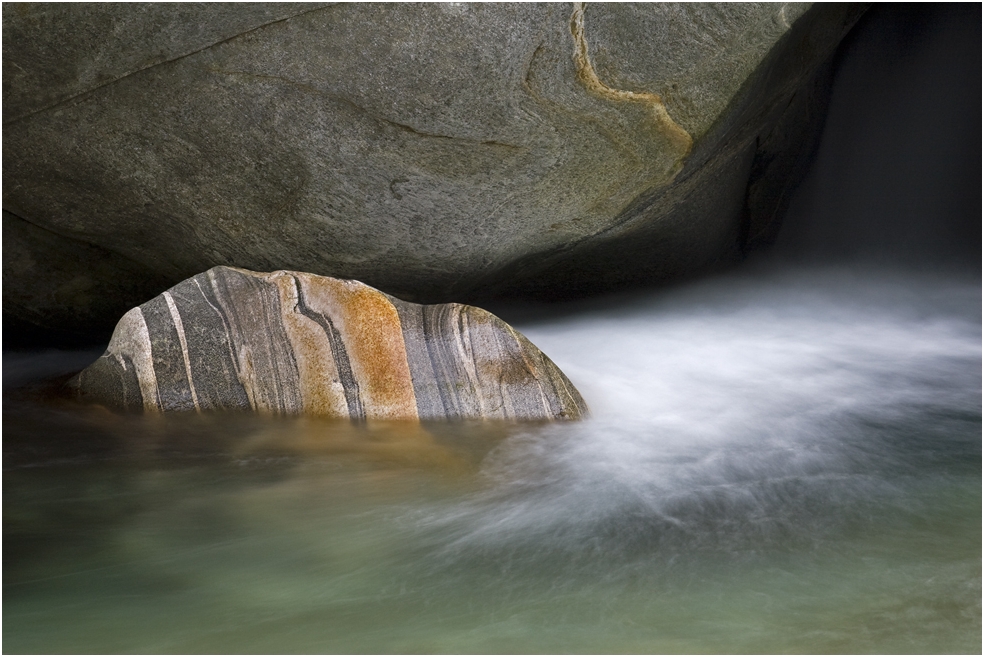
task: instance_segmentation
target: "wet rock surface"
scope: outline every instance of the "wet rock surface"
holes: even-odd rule
[[[357,419],[506,419],[539,420],[578,419],[588,411],[582,397],[562,372],[526,338],[493,315],[481,309],[460,304],[420,305],[401,301],[361,283],[296,272],[259,273],[219,266],[185,281],[123,315],[105,354],[70,383],[81,399],[131,411],[202,411],[236,409],[286,415],[310,415]]]

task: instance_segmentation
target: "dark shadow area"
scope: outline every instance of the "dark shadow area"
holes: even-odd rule
[[[104,248],[66,237],[36,225],[8,210],[3,210],[3,350],[29,350],[53,347],[76,349],[106,345],[119,318],[131,308],[159,294],[170,286],[168,280],[144,265]]]
[[[841,45],[825,129],[815,163],[794,198],[775,248],[786,261],[869,262],[880,265],[981,269],[981,6],[977,4],[878,4],[870,9]]]

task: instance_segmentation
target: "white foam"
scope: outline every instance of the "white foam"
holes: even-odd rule
[[[681,539],[726,530],[724,539],[737,541],[754,532],[816,533],[811,509],[827,508],[827,523],[844,510],[895,494],[895,481],[930,442],[950,440],[942,424],[957,422],[956,441],[979,424],[981,409],[981,323],[979,282],[924,275],[827,270],[775,271],[709,281],[666,292],[621,299],[617,304],[550,321],[517,326],[564,370],[585,396],[594,413],[589,421],[534,430],[503,443],[483,464],[490,485],[478,495],[439,514],[434,522],[459,534],[459,543],[498,544],[556,536],[558,544],[594,539],[608,531],[623,539],[645,525],[664,539],[678,527]]]

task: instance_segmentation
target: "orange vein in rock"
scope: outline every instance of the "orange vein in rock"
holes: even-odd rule
[[[693,142],[690,134],[671,118],[662,99],[658,94],[646,92],[636,92],[614,89],[604,84],[599,78],[589,57],[584,25],[585,2],[575,2],[570,27],[575,43],[574,59],[579,81],[592,93],[606,99],[616,101],[645,103],[651,107],[657,124],[676,149],[680,150],[680,160],[690,153]]]

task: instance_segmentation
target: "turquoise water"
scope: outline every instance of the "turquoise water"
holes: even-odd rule
[[[821,271],[737,276],[662,292],[507,316],[569,375],[593,408],[589,422],[555,425],[367,424],[225,416],[144,418],[38,399],[43,388],[21,384],[85,360],[89,354],[4,355],[4,652],[400,652],[503,653],[721,652],[980,653],[981,643],[981,283],[942,277]]]

